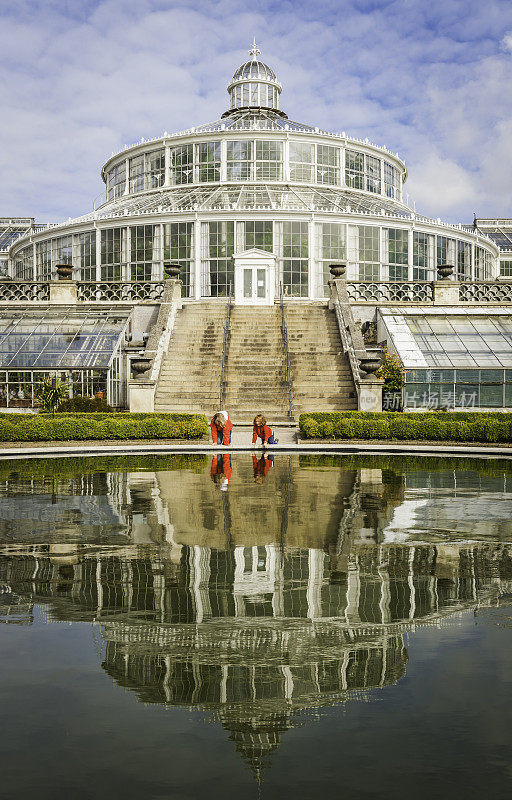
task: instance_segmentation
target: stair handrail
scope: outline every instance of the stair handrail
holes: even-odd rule
[[[293,416],[292,399],[292,390],[291,373],[289,351],[288,332],[285,319],[284,302],[283,285],[280,281],[280,291],[279,295],[280,299],[281,317],[281,330],[283,339],[285,356],[286,383],[288,391],[288,401],[289,407],[288,412],[290,420]]]
[[[227,356],[227,352],[230,335],[230,320],[232,305],[232,285],[230,282],[224,329],[223,336],[223,343],[220,382],[219,399],[219,408],[222,409],[223,405],[225,390],[225,371]]]
[[[343,351],[348,357],[353,377],[353,379],[357,389],[361,379],[361,375],[359,365],[359,359],[357,355],[352,341],[348,331],[346,322],[343,317],[340,303],[337,299],[334,303],[334,309],[342,344]]]

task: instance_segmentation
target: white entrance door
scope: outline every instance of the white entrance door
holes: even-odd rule
[[[273,305],[275,295],[275,255],[257,249],[253,249],[242,253],[234,255],[235,297],[235,305]]]
[[[243,304],[261,305],[268,304],[268,269],[264,267],[252,266],[247,267],[243,267]]]

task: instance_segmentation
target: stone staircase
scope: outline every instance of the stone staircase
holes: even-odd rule
[[[281,309],[277,304],[270,307],[233,307],[231,312],[230,335],[225,372],[225,396],[223,404],[234,422],[240,425],[251,424],[256,413],[263,412],[271,424],[290,424],[284,344],[281,330]],[[203,413],[210,416],[219,408],[219,391],[226,303],[221,301],[189,302],[178,312],[168,350],[163,359],[155,395],[155,412]],[[343,353],[335,315],[321,302],[303,302],[285,301],[285,316],[288,332],[292,387],[292,406],[294,416],[306,411],[336,411],[357,409],[357,397],[347,357]]]
[[[224,326],[226,315],[226,303],[221,301],[208,301],[186,304],[177,314],[168,350],[163,359],[155,395],[155,412],[202,413],[210,416],[218,409]]]
[[[230,337],[225,375],[226,389],[224,405],[234,422],[241,424],[250,424],[257,413],[262,412],[272,424],[289,422],[288,389],[286,383],[285,356],[281,327],[281,318],[279,305],[269,307],[233,307],[231,314]]]
[[[309,411],[337,411],[357,409],[357,396],[348,359],[342,352],[341,340],[335,314],[329,310],[326,303],[316,302],[289,302],[285,302],[285,317],[288,333],[293,395],[293,411],[295,415]]]

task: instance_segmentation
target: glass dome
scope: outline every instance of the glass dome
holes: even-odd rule
[[[227,114],[232,113],[241,109],[260,108],[269,109],[285,117],[279,110],[279,97],[282,88],[273,70],[264,63],[258,60],[260,52],[254,41],[250,51],[251,60],[244,63],[236,70],[228,87],[228,92],[230,96],[230,109]]]
[[[249,78],[262,79],[277,82],[277,77],[271,68],[267,65],[260,61],[253,59],[240,66],[233,75],[232,82]]]

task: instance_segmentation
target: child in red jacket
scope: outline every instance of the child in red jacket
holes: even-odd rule
[[[253,465],[253,469],[255,482],[260,484],[263,483],[269,471],[274,465],[274,456],[263,454],[259,460],[256,455],[252,454]]]
[[[252,445],[256,443],[258,437],[261,438],[264,449],[270,444],[274,444],[278,443],[278,439],[276,439],[272,430],[266,423],[266,418],[260,414],[254,418],[253,425],[253,430]]]
[[[221,411],[215,414],[210,423],[213,444],[223,444],[227,446],[231,443],[231,433],[233,426],[226,411],[221,410]]]
[[[230,454],[221,454],[213,456],[211,467],[211,475],[212,481],[216,484],[218,484],[221,491],[226,491],[228,487],[229,481],[232,475],[231,456]]]

